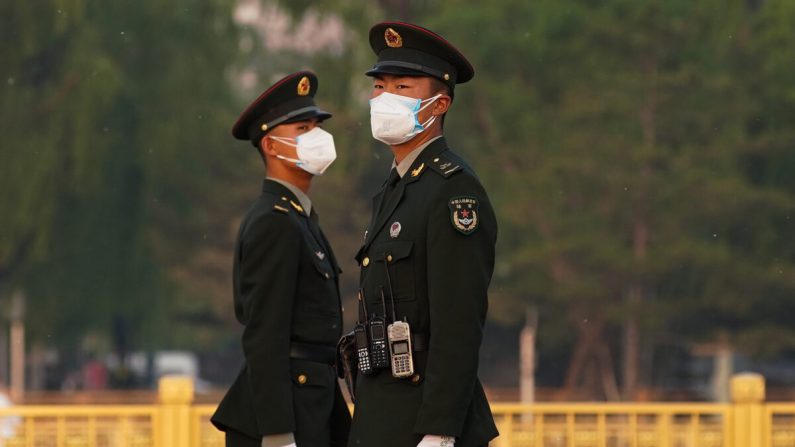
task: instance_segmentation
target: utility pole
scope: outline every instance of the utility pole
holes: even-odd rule
[[[25,387],[25,331],[24,326],[25,304],[25,297],[23,292],[18,290],[13,293],[11,300],[10,313],[11,326],[10,333],[10,352],[11,356],[10,367],[10,395],[12,402],[18,403],[24,399]]]
[[[520,403],[527,404],[535,402],[535,383],[534,379],[535,369],[535,352],[536,336],[538,321],[538,316],[537,312],[534,308],[528,307],[526,313],[526,318],[525,325],[520,334]],[[524,414],[521,419],[529,424],[532,420],[532,414]]]

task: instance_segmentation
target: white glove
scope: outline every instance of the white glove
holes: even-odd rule
[[[297,447],[295,443],[293,433],[286,433],[284,434],[270,435],[262,436],[261,447]]]
[[[417,447],[454,447],[455,437],[449,436],[425,435]]]

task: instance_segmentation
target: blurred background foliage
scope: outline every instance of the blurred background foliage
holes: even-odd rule
[[[375,61],[366,39],[370,25],[381,20],[408,20],[433,29],[458,46],[477,68],[475,80],[459,87],[445,130],[452,147],[471,161],[487,187],[500,219],[500,236],[483,357],[486,382],[505,387],[516,382],[515,338],[528,308],[537,310],[540,383],[573,391],[597,376],[605,398],[632,398],[640,387],[662,387],[680,349],[718,340],[751,358],[792,358],[795,351],[795,132],[795,3],[787,0],[559,0],[467,2],[457,0],[301,1],[249,0],[45,0],[0,3],[0,301],[6,309],[14,290],[26,293],[29,343],[58,351],[61,364],[77,363],[86,353],[85,339],[101,340],[94,353],[180,348],[208,354],[240,350],[231,304],[231,254],[238,221],[258,192],[263,169],[253,147],[230,138],[229,129],[243,107],[280,76],[308,67],[320,75],[319,103],[335,114],[325,127],[336,136],[339,161],[313,185],[312,197],[345,270],[343,292],[352,310],[358,273],[353,258],[369,216],[370,198],[385,177],[392,156],[370,137],[367,100],[371,81],[362,74]]]

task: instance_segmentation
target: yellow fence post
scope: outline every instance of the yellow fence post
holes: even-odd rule
[[[191,406],[194,396],[194,382],[191,377],[183,376],[167,376],[159,379],[159,397],[161,408],[159,424],[159,447],[190,447],[191,423]]]
[[[733,405],[734,432],[733,447],[764,447],[765,433],[764,409],[765,391],[765,382],[763,376],[754,373],[736,374],[731,381],[731,394]]]

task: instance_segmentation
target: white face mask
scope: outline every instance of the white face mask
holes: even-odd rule
[[[332,135],[319,127],[316,127],[311,130],[298,136],[294,139],[274,136],[269,136],[271,139],[296,148],[297,155],[298,159],[288,158],[277,154],[277,158],[295,163],[300,168],[313,175],[322,175],[325,171],[336,159],[336,153],[334,141]]]
[[[418,121],[418,113],[430,105],[442,95],[440,94],[425,100],[385,92],[370,100],[371,116],[371,130],[374,138],[390,146],[404,143],[410,140],[428,128],[435,120],[437,116],[433,116],[421,125]],[[426,103],[423,107],[422,103]]]

